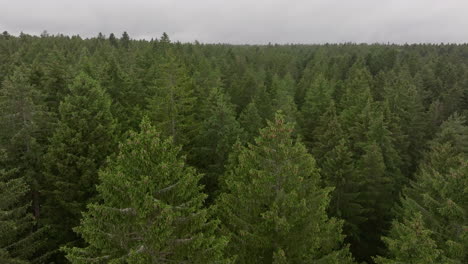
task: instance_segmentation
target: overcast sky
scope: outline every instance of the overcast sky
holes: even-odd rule
[[[124,30],[128,32],[131,38],[146,38],[159,37],[163,32],[167,32],[172,40],[191,42],[196,40],[206,43],[273,43],[380,42],[408,43],[437,42],[468,42],[468,0],[268,0],[131,0],[0,0],[0,30],[16,34],[22,31],[31,34],[39,34],[45,30],[52,34],[61,33],[70,35],[75,34],[86,37],[96,36],[100,32],[106,35],[113,32],[119,37]]]

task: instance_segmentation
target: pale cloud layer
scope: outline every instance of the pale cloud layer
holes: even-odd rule
[[[468,0],[269,0],[134,0],[130,1],[108,0],[0,0],[0,31],[6,30],[14,35],[22,31],[31,34],[40,34],[44,29],[52,34],[61,33],[70,35],[75,34],[85,37],[95,36],[100,32],[106,35],[112,32],[118,36],[124,31],[128,31],[132,38],[147,38],[158,37],[166,31],[172,39],[187,42],[198,41],[208,43],[280,43],[373,42],[416,43],[426,42],[439,43],[462,43],[468,42]]]

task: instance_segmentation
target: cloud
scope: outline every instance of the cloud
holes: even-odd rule
[[[210,43],[280,43],[381,42],[411,43],[430,42],[436,43],[445,42],[468,42],[468,1],[462,0],[283,0],[149,0],[118,1],[114,0],[14,0],[0,0],[0,29],[17,35],[21,31],[31,34],[40,34],[44,29],[51,33],[76,34],[86,37],[96,36],[100,32],[107,35],[113,32],[118,35],[127,30],[132,38],[146,38],[159,37],[163,32],[167,32],[173,40],[188,42],[197,40]]]

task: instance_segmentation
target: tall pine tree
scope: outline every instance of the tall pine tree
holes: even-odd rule
[[[43,180],[41,172],[42,168],[42,159],[47,143],[47,135],[50,131],[51,127],[51,116],[46,107],[44,101],[44,97],[36,87],[30,84],[28,77],[29,71],[23,67],[18,67],[15,71],[12,76],[7,77],[0,92],[0,136],[0,145],[7,153],[8,160],[4,161],[7,169],[15,169],[17,176],[21,176],[28,183],[33,199],[33,212],[36,218],[40,216],[39,185]]]
[[[439,133],[431,143],[431,147],[421,164],[414,180],[404,192],[397,217],[388,236],[382,239],[387,245],[388,251],[386,258],[380,257],[376,258],[378,263],[396,263],[401,260],[407,263],[423,263],[419,260],[428,258],[426,263],[466,263],[468,259],[468,240],[467,223],[468,201],[468,164],[467,160],[468,154],[467,142],[468,134],[468,129],[463,118],[455,115],[443,124]],[[405,245],[409,245],[413,240],[427,247],[415,250],[416,254],[411,252]],[[408,233],[401,232],[408,229]]]
[[[46,228],[37,228],[37,222],[29,210],[31,203],[28,195],[29,189],[24,177],[17,177],[18,170],[14,169],[4,169],[5,153],[0,152],[0,263],[10,264],[43,263],[45,255],[41,255],[46,235]]]
[[[119,153],[116,157],[110,158],[108,166],[99,173],[101,181],[97,188],[101,202],[89,204],[87,211],[84,215],[80,226],[75,229],[89,245],[83,248],[66,248],[67,258],[73,263],[213,263],[225,263],[222,252],[227,240],[215,236],[214,232],[217,227],[217,221],[209,220],[210,216],[208,209],[201,208],[206,195],[202,194],[202,188],[198,183],[201,177],[193,168],[186,165],[184,158],[180,156],[180,147],[176,146],[172,139],[161,139],[161,134],[144,119],[139,133],[131,132],[129,138],[121,144]]]
[[[199,133],[195,139],[195,146],[194,150],[195,158],[194,162],[201,170],[205,175],[203,182],[205,185],[208,193],[212,194],[218,190],[218,176],[223,174],[226,161],[234,143],[239,139],[244,139],[243,131],[236,119],[234,108],[225,94],[218,88],[214,88],[207,99],[204,103],[206,110],[202,115],[202,120]]]
[[[183,64],[181,64],[172,52],[168,52],[164,57],[162,62],[158,65],[157,75],[151,88],[155,95],[148,100],[148,107],[147,112],[149,117],[165,136],[171,136],[177,144],[186,145],[191,144],[193,137],[196,133],[194,111],[196,100],[192,90],[191,80]]]
[[[328,219],[326,212],[329,201],[330,188],[321,188],[320,178],[314,159],[306,150],[303,144],[292,139],[292,124],[285,124],[283,116],[277,115],[274,122],[269,122],[268,127],[261,130],[260,136],[256,138],[256,143],[240,149],[238,157],[230,160],[236,163],[231,165],[225,177],[225,190],[220,196],[217,204],[219,215],[222,219],[225,232],[231,236],[231,241],[228,247],[227,254],[237,256],[237,263],[309,263],[321,261],[325,263],[353,263],[346,247],[342,246],[341,222],[334,218]]]
[[[257,137],[260,129],[264,127],[264,120],[259,113],[259,111],[256,105],[256,101],[252,100],[245,108],[241,113],[238,120],[241,126],[245,132],[247,141],[252,143],[255,137]]]
[[[45,178],[44,188],[47,199],[43,209],[44,213],[43,222],[51,226],[51,247],[56,249],[60,246],[75,240],[77,236],[72,232],[73,227],[78,225],[81,211],[85,209],[86,203],[96,194],[95,185],[98,179],[97,172],[108,155],[112,153],[115,147],[115,122],[110,110],[111,102],[109,97],[96,81],[83,73],[79,73],[69,88],[71,93],[61,102],[59,109],[60,118],[55,131],[50,140],[50,145],[45,157]]]
[[[327,110],[332,102],[332,96],[334,91],[333,87],[330,82],[321,74],[317,76],[317,77],[305,91],[305,100],[303,105],[301,109],[301,116],[300,121],[302,132],[304,139],[305,143],[310,147],[312,143],[316,140],[316,135],[314,133],[322,116]]]

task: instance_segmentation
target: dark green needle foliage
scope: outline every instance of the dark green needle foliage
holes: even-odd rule
[[[329,202],[329,196],[330,188],[322,188],[319,173],[314,159],[307,151],[303,144],[292,139],[293,128],[291,124],[285,123],[284,118],[281,114],[277,114],[274,121],[268,123],[267,127],[262,129],[254,144],[250,144],[239,151],[237,159],[231,159],[237,163],[230,165],[230,169],[225,177],[225,191],[220,195],[217,205],[219,215],[223,222],[223,231],[232,237],[226,254],[238,257],[236,263],[352,263],[348,249],[342,244],[343,236],[341,232],[342,222],[334,218],[328,218],[326,212]]]
[[[214,88],[205,102],[206,111],[202,115],[202,120],[199,133],[195,139],[195,145],[194,150],[195,158],[194,162],[205,175],[203,182],[205,184],[207,192],[212,194],[218,190],[218,176],[223,174],[226,161],[234,143],[239,139],[244,139],[244,133],[236,118],[233,106],[225,94],[219,88]]]
[[[45,228],[38,228],[36,220],[28,210],[31,204],[31,201],[28,196],[29,188],[24,177],[15,177],[17,170],[13,169],[5,170],[3,166],[5,159],[4,154],[2,151],[0,154],[0,246],[0,263],[10,264],[43,263],[43,255],[41,254],[44,246],[44,242],[46,238]]]
[[[5,169],[13,169],[16,171],[15,175],[22,178],[28,185],[30,193],[33,197],[34,216],[39,217],[40,213],[39,194],[40,185],[44,180],[41,173],[44,153],[47,145],[47,137],[51,130],[51,114],[46,107],[43,94],[39,91],[37,86],[31,84],[30,79],[31,71],[24,67],[17,67],[11,76],[7,77],[0,92],[0,146],[6,153],[7,158],[4,162]]]
[[[227,263],[221,253],[227,241],[225,237],[216,237],[214,233],[219,221],[211,220],[209,211],[202,207],[206,195],[201,192],[202,188],[198,183],[202,176],[193,168],[186,165],[184,158],[180,156],[180,147],[174,144],[172,138],[166,139],[161,138],[161,133],[149,124],[147,119],[141,123],[140,133],[131,132],[127,140],[121,142],[118,155],[109,159],[108,165],[99,172],[101,182],[98,186],[99,202],[91,203],[84,214],[80,226],[75,229],[83,238],[88,245],[83,248],[66,248],[68,261],[75,263]]]
[[[192,263],[223,262],[226,258],[241,263],[345,263],[351,261],[347,247],[358,263],[467,263],[466,165],[468,146],[466,129],[468,114],[468,44],[362,44],[350,43],[310,45],[242,45],[202,43],[198,41],[184,43],[173,40],[167,34],[149,39],[137,39],[123,28],[117,33],[99,34],[95,37],[69,36],[44,32],[39,35],[0,33],[0,149],[6,154],[0,164],[9,186],[20,186],[21,192],[5,191],[0,202],[18,200],[4,211],[21,208],[21,217],[8,218],[10,226],[23,226],[22,215],[29,221],[23,232],[1,231],[1,263],[16,260],[27,262],[65,264],[69,262],[60,248],[66,247],[70,260],[87,264],[95,260],[102,263]],[[124,140],[138,128],[144,115],[158,132],[157,154],[118,157],[117,142]],[[188,165],[197,169],[201,176],[186,166],[175,174],[177,185],[167,193],[154,193],[156,209],[150,202],[144,187],[162,190],[170,185],[163,159],[175,151],[179,145]],[[7,247],[6,242],[32,236],[47,226],[47,236],[29,240],[19,252]],[[98,196],[99,170],[108,189]],[[284,117],[267,124],[279,109]],[[79,225],[83,211],[86,215],[77,235],[72,229]],[[218,206],[213,215],[206,212],[208,206]],[[130,192],[121,195],[112,184]],[[119,171],[129,179],[121,183]],[[194,202],[184,205],[182,196]],[[214,230],[217,223],[223,227],[218,233]],[[183,195],[189,190],[193,201]],[[161,146],[172,145],[168,153]],[[174,143],[161,143],[170,137]],[[152,179],[143,187],[145,177]],[[133,133],[132,139],[144,136]]]
[[[74,80],[70,86],[70,94],[61,103],[59,109],[60,117],[55,131],[50,140],[50,144],[44,159],[46,181],[43,187],[46,199],[43,209],[43,222],[51,226],[51,240],[55,247],[76,240],[76,236],[70,228],[79,224],[79,218],[86,205],[95,195],[95,185],[98,181],[97,174],[98,169],[104,162],[107,155],[111,154],[115,147],[115,122],[110,110],[111,102],[109,97],[97,82],[84,73],[80,73]]]
[[[197,132],[194,115],[196,99],[193,94],[191,83],[191,78],[189,77],[186,69],[171,52],[168,52],[161,63],[157,68],[157,75],[150,89],[154,92],[154,96],[148,99],[148,109],[147,114],[162,133],[166,136],[171,136],[177,144],[186,145],[192,143],[193,139]]]
[[[443,124],[436,138],[432,141],[431,146],[420,166],[415,179],[404,192],[397,217],[388,236],[383,238],[388,248],[387,258],[380,257],[376,258],[378,263],[398,263],[402,261],[406,263],[455,263],[459,264],[468,262],[468,233],[467,229],[468,201],[468,152],[466,146],[468,134],[468,129],[463,118],[455,115]]]
[[[332,95],[334,91],[334,88],[328,80],[322,75],[318,75],[311,84],[305,91],[305,100],[303,105],[301,109],[301,117],[300,121],[305,142],[308,146],[317,140],[315,133],[320,119],[325,113],[329,107],[333,100]]]
[[[356,169],[356,163],[353,154],[349,148],[349,141],[342,128],[336,112],[336,108],[334,102],[332,101],[326,112],[322,116],[315,130],[316,138],[315,143],[312,147],[312,153],[316,156],[322,177],[327,186],[334,187],[331,197],[330,205],[328,209],[330,215],[345,220],[343,231],[347,236],[348,241],[353,242],[360,239],[360,231],[359,226],[367,220],[360,191],[362,187],[362,182],[359,178],[359,174]]]
[[[264,122],[262,118],[256,105],[256,103],[254,99],[253,101],[249,103],[241,113],[239,117],[239,122],[246,134],[246,138],[248,142],[253,142],[255,137],[257,137],[260,129],[264,126]]]

